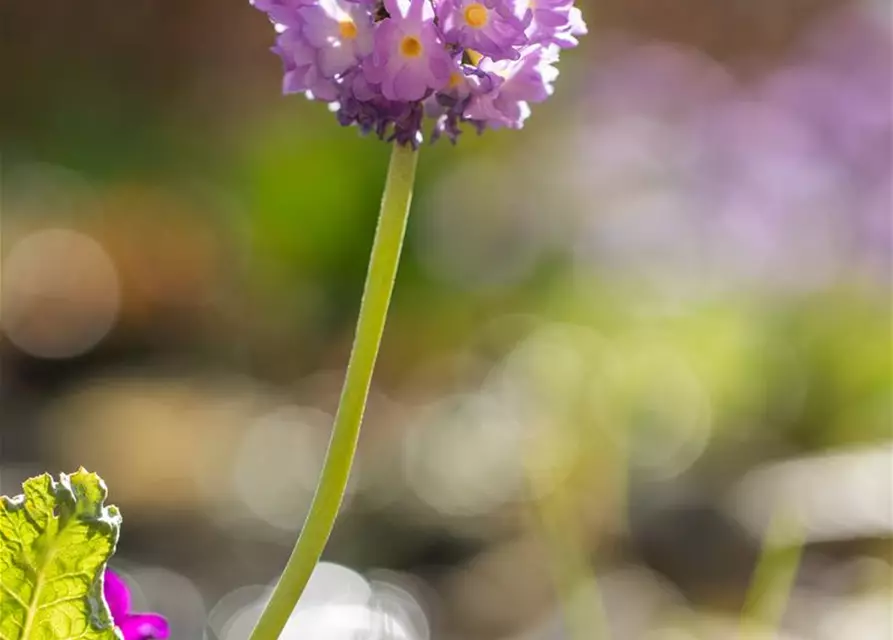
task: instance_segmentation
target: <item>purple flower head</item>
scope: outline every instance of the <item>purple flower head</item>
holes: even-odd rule
[[[104,576],[104,595],[109,607],[114,623],[120,630],[125,640],[162,640],[169,637],[169,627],[167,622],[162,616],[155,614],[136,614],[130,613],[130,594],[127,586],[119,576],[110,570],[106,570]]]
[[[509,0],[442,0],[438,5],[438,20],[448,42],[462,49],[470,49],[495,60],[516,59],[520,56],[517,47],[527,43],[525,32],[526,23],[512,12],[514,8]]]
[[[529,103],[543,102],[553,91],[553,83],[559,72],[553,65],[558,59],[558,51],[556,47],[531,46],[522,52],[521,58],[516,61],[494,61],[484,58],[480,64],[480,69],[490,75],[495,89],[472,97],[464,114],[467,119],[479,122],[492,129],[507,128],[520,129],[530,113]]]
[[[450,55],[446,50],[439,30],[434,21],[434,12],[429,0],[386,0],[384,6],[390,17],[381,22],[376,30],[374,51],[364,67],[365,75],[370,83],[380,85],[382,95],[389,100],[418,101],[425,97],[432,91],[445,87],[448,83],[452,64]]]
[[[572,0],[250,0],[274,22],[278,34],[273,51],[282,58],[284,68],[283,93],[303,93],[310,99],[328,103],[342,125],[356,125],[361,131],[403,144],[419,145],[426,117],[433,119],[433,141],[444,134],[455,143],[465,122],[480,132],[487,128],[520,128],[529,113],[529,103],[542,101],[552,92],[558,48],[577,45],[576,37],[587,29]]]

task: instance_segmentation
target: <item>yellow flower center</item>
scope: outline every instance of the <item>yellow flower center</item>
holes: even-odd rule
[[[400,44],[400,53],[404,56],[414,58],[420,56],[423,51],[423,47],[419,39],[413,36],[405,36]]]
[[[464,18],[467,24],[472,27],[478,29],[483,27],[487,24],[489,16],[488,9],[483,5],[479,3],[472,3],[467,6],[464,11]]]
[[[352,20],[345,20],[338,23],[340,36],[344,39],[351,40],[356,38],[359,33],[355,24]]]
[[[456,72],[452,72],[450,76],[448,87],[449,89],[456,88],[460,84],[464,76],[460,73]]]

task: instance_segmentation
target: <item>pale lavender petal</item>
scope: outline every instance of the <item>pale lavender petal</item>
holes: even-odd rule
[[[397,72],[393,80],[393,87],[394,99],[412,101],[421,99],[425,94],[427,90],[426,78],[419,70],[410,66],[404,66],[401,70]]]

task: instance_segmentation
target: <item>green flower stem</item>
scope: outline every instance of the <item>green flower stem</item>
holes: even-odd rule
[[[412,147],[395,144],[392,151],[381,208],[361,305],[354,343],[323,469],[310,510],[295,547],[265,609],[251,635],[249,640],[278,640],[326,546],[343,499],[356,449],[363,415],[395,280],[409,212],[418,154]]]

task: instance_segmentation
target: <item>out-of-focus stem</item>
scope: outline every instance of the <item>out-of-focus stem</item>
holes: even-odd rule
[[[796,580],[804,545],[803,530],[794,513],[789,509],[780,507],[773,516],[764,537],[762,549],[744,605],[741,638],[754,637],[757,632],[767,633],[776,631],[779,627]]]
[[[567,486],[545,486],[536,470],[540,451],[549,449],[544,442],[541,447],[532,447],[527,456],[528,474],[527,480],[531,491],[530,497],[537,526],[545,547],[562,613],[567,637],[573,640],[610,640],[610,633],[601,591],[591,565],[583,530],[583,524],[576,509],[574,492]]]

